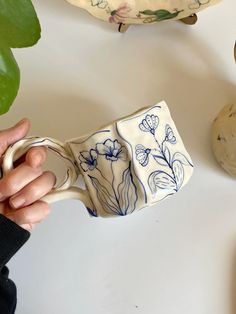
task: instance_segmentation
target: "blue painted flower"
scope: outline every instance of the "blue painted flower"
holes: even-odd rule
[[[151,149],[147,148],[146,149],[143,145],[139,144],[135,147],[136,158],[143,167],[144,167],[148,164],[149,160],[149,155],[151,151]]]
[[[80,164],[82,168],[85,172],[89,170],[92,171],[95,167],[96,169],[97,163],[97,152],[93,149],[92,148],[89,152],[85,151],[80,153],[79,157],[80,163]]]
[[[165,136],[165,141],[167,141],[171,143],[172,144],[176,144],[176,137],[174,135],[172,128],[167,124],[165,128],[166,138]]]
[[[102,143],[98,143],[96,146],[96,150],[99,155],[103,155],[105,156],[107,160],[113,161],[117,161],[118,159],[125,160],[127,159],[127,152],[126,148],[119,143],[117,139],[115,140],[107,139],[106,141]]]
[[[145,119],[143,119],[141,123],[139,125],[140,130],[144,131],[145,132],[149,132],[154,135],[155,135],[155,131],[158,126],[159,122],[159,120],[158,116],[154,115],[146,115]]]

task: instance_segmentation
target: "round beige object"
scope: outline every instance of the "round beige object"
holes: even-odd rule
[[[212,146],[213,152],[219,164],[232,176],[236,177],[236,105],[226,105],[220,112],[216,118],[213,123],[212,130]]]
[[[176,20],[185,18],[221,1],[219,0],[125,0],[67,0],[70,3],[86,10],[95,17],[111,23],[124,24],[147,24],[167,20]]]

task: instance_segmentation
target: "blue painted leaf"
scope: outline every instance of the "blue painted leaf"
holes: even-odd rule
[[[135,210],[137,201],[138,199],[137,188],[134,182],[132,174],[130,169],[131,165],[131,163],[130,163],[128,168],[123,172],[122,180],[118,187],[118,192],[119,202],[122,214],[124,215],[132,213]]]
[[[182,163],[178,160],[175,160],[173,163],[173,173],[174,171],[177,186],[177,190],[179,190],[181,187],[183,183],[184,179],[184,171]]]
[[[175,160],[179,160],[183,165],[187,165],[187,166],[189,165],[193,167],[193,165],[191,161],[189,161],[187,157],[181,153],[180,152],[176,152],[173,156],[173,163]]]
[[[118,214],[119,214],[119,207],[116,200],[109,192],[106,187],[101,184],[95,177],[89,176],[94,187],[95,188],[97,197],[105,212],[106,211],[107,213]]]
[[[171,164],[171,156],[169,148],[166,146],[164,150],[164,153],[165,157],[169,164]]]
[[[154,160],[159,164],[163,166],[167,166],[168,164],[163,156],[159,155],[153,155]]]
[[[176,191],[177,189],[176,183],[173,177],[166,173],[166,172],[158,170],[150,174],[148,181],[149,186],[152,193],[153,194],[154,194],[158,191],[158,187],[160,189],[167,189],[171,190]]]
[[[88,207],[86,207],[88,212],[91,216],[96,217],[98,216],[97,213],[96,209],[91,209]]]

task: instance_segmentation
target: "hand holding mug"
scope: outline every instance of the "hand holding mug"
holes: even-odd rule
[[[27,151],[26,155],[22,157],[17,166],[1,178],[0,183],[0,213],[27,230],[32,230],[36,224],[46,218],[50,211],[48,204],[40,199],[45,195],[49,193],[54,185],[55,181],[55,176],[52,172],[48,171],[43,172],[42,165],[46,158],[46,149],[43,147],[36,147]],[[25,137],[29,130],[30,126],[29,120],[23,119],[13,127],[0,131],[0,157],[4,154],[9,146]]]

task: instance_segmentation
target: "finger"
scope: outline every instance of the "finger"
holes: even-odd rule
[[[16,160],[13,162],[13,168],[14,168],[18,167],[21,163],[25,162],[26,154],[27,153],[24,154]]]
[[[32,167],[32,168],[36,168],[41,166],[45,161],[47,156],[47,149],[44,147],[32,147],[27,153],[25,159],[26,163]]]
[[[30,205],[14,211],[10,212],[6,214],[6,217],[14,222],[19,225],[30,224],[34,224],[40,222],[46,218],[49,214],[50,213],[50,209],[48,203],[42,201],[38,201]]]
[[[36,179],[37,177],[41,176],[43,172],[42,167],[33,168],[30,166],[25,162],[24,162],[16,168],[12,170],[3,177],[0,181],[0,201],[2,201],[11,196],[12,196],[18,192],[28,184],[32,181]]]
[[[30,232],[35,228],[36,224],[23,224],[19,226],[26,230]]]
[[[43,171],[40,167],[46,158],[46,149],[43,147],[35,147],[30,149],[27,153],[25,162],[20,165],[14,169],[5,176],[0,181],[0,191],[2,195],[0,197],[0,201],[2,201],[8,197],[9,197],[21,190],[22,188],[41,175]]]
[[[37,178],[26,186],[15,195],[10,198],[9,201],[10,206],[15,209],[20,207],[29,205],[42,198],[42,197],[50,192],[55,184],[56,180],[56,176],[51,172],[49,171],[45,171],[42,175]]]
[[[22,163],[26,161],[32,168],[35,168],[43,163],[46,159],[47,155],[47,151],[46,147],[41,146],[39,147],[35,147],[31,148],[24,154],[16,160],[15,160],[13,164],[13,168],[15,168],[19,166]],[[38,156],[39,155],[41,156]]]
[[[0,131],[0,156],[5,152],[8,147],[8,146],[25,137],[29,130],[30,126],[30,121],[27,119],[25,118],[20,121],[14,126],[10,128],[6,129]]]

